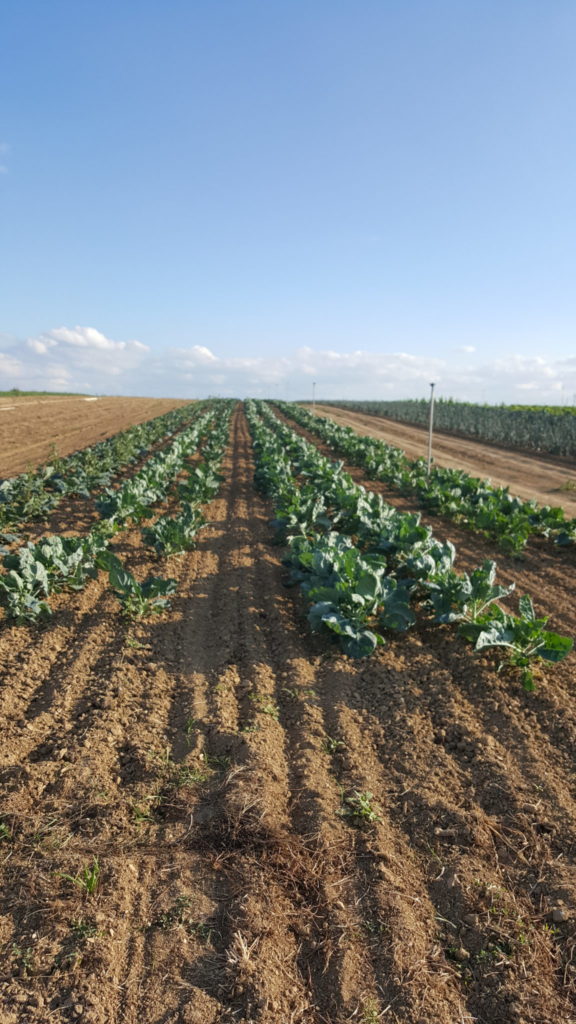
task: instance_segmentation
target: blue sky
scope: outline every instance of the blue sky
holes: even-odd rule
[[[123,1],[4,0],[0,17],[0,293],[0,367],[6,386],[30,384],[120,393],[201,395],[208,392],[307,394],[313,377],[324,397],[399,397],[423,393],[432,374],[443,393],[480,400],[571,401],[576,388],[576,190],[576,8],[571,0],[466,0],[369,0],[219,0]]]

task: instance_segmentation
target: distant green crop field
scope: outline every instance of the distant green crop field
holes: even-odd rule
[[[576,406],[551,406],[529,405],[511,405],[502,407],[504,408],[517,411],[534,412],[544,412],[553,415],[576,415]]]
[[[27,391],[14,388],[9,390],[0,390],[0,397],[20,397],[43,396],[68,397],[86,397],[84,393],[53,392],[51,391]]]
[[[501,406],[480,405],[447,399],[440,399],[435,402],[434,420],[436,429],[447,432],[509,447],[557,455],[576,456],[576,409],[572,406]],[[415,400],[383,401],[351,401],[325,402],[325,404],[417,425],[427,426],[429,416],[429,401],[425,399]]]

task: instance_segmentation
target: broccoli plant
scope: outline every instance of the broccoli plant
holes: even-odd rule
[[[168,597],[176,591],[177,580],[150,576],[140,584],[135,578],[122,564],[116,556],[111,556],[108,563],[110,584],[115,595],[121,602],[125,615],[131,619],[139,619],[162,611],[168,607],[169,603]]]
[[[203,462],[188,470],[186,478],[178,487],[178,495],[181,502],[205,503],[209,501],[217,494],[224,477],[217,473],[212,464]]]
[[[48,586],[46,593],[59,591],[65,588],[76,590],[82,589],[89,578],[95,578],[96,570],[94,562],[96,538],[89,535],[85,538],[56,536],[49,536],[34,544],[29,543],[16,551],[5,555],[3,562],[5,567],[24,576],[35,563],[41,563],[46,571]],[[102,547],[105,541],[100,541]]]
[[[497,564],[492,560],[485,560],[481,566],[468,573],[459,574],[451,569],[434,575],[424,584],[429,593],[429,601],[435,611],[435,621],[441,623],[452,623],[458,621],[474,623],[498,600],[509,595],[514,589],[514,583],[507,587],[495,583]]]
[[[189,503],[183,509],[182,515],[178,518],[166,516],[160,517],[153,526],[143,528],[142,536],[145,543],[155,548],[156,553],[168,555],[180,552],[191,550],[194,546],[198,532],[207,524],[205,518],[200,510]]]
[[[45,598],[50,590],[47,572],[41,562],[32,560],[19,572],[13,569],[7,573],[0,576],[0,596],[8,617],[14,619],[18,625],[30,622],[36,622],[41,618],[51,614],[51,610]]]
[[[564,659],[573,647],[573,640],[545,629],[548,619],[536,617],[532,600],[527,594],[519,599],[519,616],[514,616],[507,613],[498,605],[491,606],[488,613],[477,617],[476,621],[465,623],[460,627],[460,631],[475,647],[478,651],[493,647],[502,647],[508,650],[507,664],[521,669],[521,678],[525,689],[531,690],[535,689],[533,665],[540,660],[556,663]]]
[[[291,543],[291,554],[287,561],[292,567],[292,580],[299,583],[311,604],[308,619],[313,630],[317,631],[324,627],[338,636],[342,650],[351,657],[359,658],[370,654],[384,639],[369,626],[382,602],[382,583],[385,570],[385,560],[378,556],[363,556],[350,540],[337,533],[331,533],[312,541],[296,536]]]

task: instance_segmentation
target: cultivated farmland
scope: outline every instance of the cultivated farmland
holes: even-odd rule
[[[61,466],[47,480],[5,489],[3,608],[0,632],[1,785],[0,1022],[85,1021],[91,1024],[335,1024],[388,1021],[398,1024],[536,1024],[576,1021],[576,723],[574,661],[569,642],[576,633],[575,546],[530,536],[520,559],[499,552],[492,541],[445,517],[421,515],[413,499],[348,463],[337,472],[326,442],[264,404],[201,403],[175,412],[135,446],[134,436]],[[527,661],[494,641],[506,637],[544,636]],[[533,598],[537,626],[522,595]],[[23,523],[8,512],[16,500]]]
[[[576,468],[574,459],[531,454],[511,450],[493,445],[487,445],[473,440],[454,437],[436,431],[434,438],[434,460],[437,465],[462,469],[476,476],[488,478],[496,485],[509,486],[513,493],[526,499],[535,498],[540,504],[561,505],[571,515],[576,515]],[[357,411],[316,404],[318,415],[331,418],[340,424],[350,426],[359,433],[382,439],[399,446],[412,458],[426,457],[428,432],[425,427],[402,424]]]
[[[184,404],[181,400],[138,398],[102,398],[94,399],[76,396],[22,397],[6,396],[0,399],[0,477],[12,476],[49,459],[55,447],[60,456],[113,435],[131,425],[143,422]]]

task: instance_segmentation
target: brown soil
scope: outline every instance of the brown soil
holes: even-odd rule
[[[497,486],[509,486],[512,493],[526,499],[534,498],[538,503],[564,507],[568,516],[576,516],[576,467],[573,460],[529,454],[435,432],[433,447],[433,458],[437,465],[462,469],[475,476],[489,479]],[[315,409],[319,415],[330,417],[340,424],[352,427],[360,433],[381,439],[403,449],[411,459],[427,455],[428,433],[425,428],[396,422],[388,419],[317,404]],[[573,489],[565,490],[567,485]]]
[[[122,539],[122,553],[137,572],[176,576],[180,587],[169,612],[133,627],[124,621],[100,578],[79,595],[62,596],[49,626],[0,630],[3,820],[10,833],[0,842],[3,899],[0,904],[0,1023],[85,1021],[89,1024],[339,1024],[382,1020],[402,1024],[541,1024],[576,1022],[576,886],[575,685],[571,664],[564,664],[531,695],[468,651],[449,630],[421,627],[405,638],[393,639],[369,662],[353,663],[310,635],[297,593],[284,587],[279,549],[270,545],[269,506],[254,494],[247,422],[236,414],[222,495],[209,506],[210,524],[193,553],[158,564],[142,549],[137,531]],[[379,819],[366,825],[351,815],[353,792],[368,793]],[[94,864],[101,865],[98,889],[90,896],[69,878]],[[566,590],[557,590],[558,607],[565,605]]]
[[[13,476],[48,460],[54,449],[62,456],[100,441],[134,425],[161,415],[186,403],[182,400],[139,398],[100,398],[95,401],[82,398],[61,398],[31,399],[0,400],[0,478]]]

